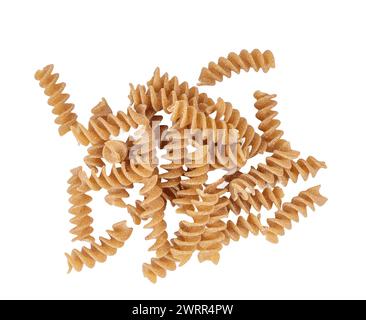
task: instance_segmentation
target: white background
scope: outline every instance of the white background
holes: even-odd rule
[[[324,298],[366,298],[365,257],[365,114],[366,28],[364,1],[188,1],[1,1],[0,8],[1,185],[0,220],[0,298],[57,298],[180,299]],[[142,276],[141,264],[148,260],[146,230],[138,226],[123,249],[105,263],[79,273],[66,274],[67,268],[64,252],[81,246],[70,242],[67,185],[70,169],[82,164],[85,148],[78,146],[71,135],[59,138],[51,109],[33,76],[35,71],[52,62],[64,81],[82,121],[87,121],[91,109],[104,96],[115,110],[128,108],[128,83],[144,83],[150,78],[155,66],[195,85],[202,66],[231,52],[247,48],[271,49],[276,57],[276,68],[267,73],[242,73],[206,90],[214,98],[221,97],[232,102],[253,125],[257,127],[252,94],[257,89],[278,94],[278,110],[285,136],[304,157],[311,155],[327,162],[329,169],[319,172],[317,178],[285,188],[286,200],[308,187],[322,183],[322,191],[329,199],[328,203],[294,226],[277,245],[271,245],[262,237],[251,236],[224,248],[218,267],[208,263],[199,264],[196,258],[154,285]],[[101,233],[114,222],[129,218],[125,211],[106,206],[101,193],[96,195],[93,204],[96,234]],[[180,218],[171,208],[166,212],[170,232],[174,232]]]

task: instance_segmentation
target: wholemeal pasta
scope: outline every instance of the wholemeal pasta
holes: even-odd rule
[[[170,78],[167,73],[160,75],[160,69],[156,68],[152,78],[147,83],[147,88],[143,85],[139,85],[135,88],[131,83],[129,96],[131,105],[136,106],[142,104],[147,106],[146,114],[150,120],[158,111],[164,110],[167,114],[169,112],[168,108],[174,104],[177,100],[187,100],[191,105],[208,104],[212,103],[212,99],[208,98],[206,94],[199,92],[197,87],[189,87],[187,82],[180,83],[177,77]]]
[[[118,223],[114,224],[112,230],[107,230],[107,234],[109,235],[109,238],[101,237],[99,238],[100,244],[95,243],[97,242],[92,242],[89,247],[83,247],[80,251],[75,249],[69,254],[65,254],[67,258],[70,273],[73,269],[77,271],[81,271],[84,265],[89,268],[93,268],[96,262],[102,263],[106,261],[107,257],[115,255],[118,249],[122,247],[127,239],[129,238],[132,232],[132,228],[127,227],[126,220]]]
[[[199,78],[199,82],[198,85],[214,85],[217,81],[221,82],[225,76],[226,77],[230,78],[233,71],[238,74],[242,70],[247,72],[251,69],[258,71],[261,69],[266,72],[271,68],[275,68],[275,62],[274,57],[271,51],[267,50],[262,53],[260,50],[256,49],[250,52],[244,49],[238,54],[233,52],[229,53],[226,58],[222,57],[219,58],[217,63],[210,62],[207,68],[202,68]]]
[[[110,136],[118,136],[121,130],[127,132],[132,128],[136,128],[140,125],[148,125],[149,121],[143,113],[140,113],[133,108],[129,107],[126,112],[120,111],[116,114],[110,114],[106,117],[100,117],[90,120],[89,123],[88,128],[85,128],[82,124],[78,123],[71,127],[71,129],[78,142],[83,145],[93,144],[94,145],[99,144],[105,141],[109,140]],[[145,106],[140,105],[141,109]]]
[[[231,195],[230,200],[234,202],[234,206],[237,205],[243,210],[247,213],[250,213],[251,208],[253,208],[260,213],[261,208],[263,207],[268,210],[270,210],[274,204],[278,209],[281,205],[284,195],[283,189],[277,186],[273,188],[271,187],[266,187],[261,191],[257,189],[254,192],[254,194],[246,193],[244,195],[244,199],[241,195],[239,190],[238,192],[233,186],[230,186],[230,191]]]
[[[182,220],[179,225],[179,229],[176,234],[178,236],[172,240],[173,246],[171,250],[174,258],[179,262],[182,267],[191,257],[201,240],[201,238],[205,231],[205,228],[209,221],[210,216],[214,211],[214,207],[218,200],[218,196],[204,193],[201,189],[197,191],[198,199],[188,199],[191,205],[191,209],[187,209],[186,213],[193,221]]]
[[[266,239],[271,242],[276,243],[278,242],[278,236],[284,235],[286,229],[290,229],[292,225],[292,222],[299,222],[299,212],[305,217],[307,216],[307,207],[315,211],[315,205],[322,206],[328,199],[320,194],[320,186],[315,186],[299,193],[299,195],[292,198],[291,202],[287,202],[283,204],[281,209],[276,212],[274,218],[269,218],[267,221],[268,225],[268,229],[266,231]]]
[[[209,105],[205,105],[203,109],[207,115],[214,114],[217,121],[221,119],[231,125],[231,128],[237,129],[238,137],[241,142],[243,142],[242,149],[250,148],[249,157],[250,159],[258,154],[262,154],[266,150],[267,146],[266,142],[261,137],[248,122],[246,118],[241,116],[239,110],[234,108],[231,103],[227,102],[220,98],[216,102]]]
[[[239,216],[236,221],[229,220],[226,225],[226,229],[224,230],[225,238],[225,244],[228,245],[231,240],[237,241],[241,238],[247,238],[249,234],[257,235],[260,233],[265,234],[265,229],[260,220],[260,215],[254,215],[253,213],[249,213],[246,219],[243,216]]]
[[[72,126],[77,123],[77,115],[73,112],[74,108],[74,104],[66,101],[69,99],[69,94],[63,92],[66,86],[64,82],[58,82],[59,74],[57,73],[53,73],[54,66],[52,64],[46,66],[42,69],[38,70],[35,74],[35,79],[39,81],[39,84],[44,90],[45,95],[49,97],[48,102],[53,108],[52,112],[57,116],[55,123],[59,125],[59,134],[63,135],[70,131]]]
[[[258,111],[256,114],[257,119],[261,121],[261,122],[258,128],[263,132],[262,138],[267,144],[267,150],[270,152],[276,150],[287,151],[291,149],[289,142],[281,138],[283,137],[284,131],[278,129],[281,123],[276,117],[278,114],[278,112],[272,109],[278,104],[274,99],[277,95],[271,95],[257,90],[254,94],[256,101],[254,105]]]
[[[82,186],[83,184],[80,178],[80,174],[82,170],[81,166],[71,170],[71,176],[68,181],[69,187],[67,191],[70,196],[69,201],[72,205],[68,212],[74,216],[70,221],[71,223],[75,225],[70,231],[74,236],[73,241],[88,241],[93,242],[95,238],[91,236],[93,229],[92,225],[93,219],[90,215],[93,210],[87,205],[92,201],[92,197],[86,194],[85,190],[86,189],[82,190]]]
[[[218,264],[220,257],[220,252],[225,242],[225,236],[224,232],[226,229],[226,225],[223,219],[227,218],[228,214],[227,206],[228,204],[228,199],[222,195],[223,191],[218,191],[211,194],[218,196],[218,202],[213,206],[213,210],[209,216],[209,220],[206,226],[205,230],[197,247],[198,251],[198,258],[199,262],[210,261],[215,264]]]
[[[168,240],[168,234],[166,230],[167,224],[164,219],[164,214],[166,205],[166,201],[162,195],[162,189],[159,185],[159,181],[158,174],[153,174],[152,176],[143,180],[143,187],[140,191],[140,194],[144,196],[144,198],[140,205],[143,210],[140,214],[141,218],[149,222],[143,227],[151,230],[150,234],[144,239],[149,240],[155,240],[154,244],[149,249],[149,251],[156,251],[156,257],[159,258],[166,256],[169,252],[171,246]]]
[[[85,126],[79,122],[72,103],[68,102],[69,94],[64,92],[65,83],[58,81],[59,75],[53,72],[53,64],[36,71],[35,77],[48,99],[48,104],[52,106],[61,135],[71,132],[79,144],[87,147],[84,162],[86,168],[80,167],[71,170],[68,190],[69,196],[73,241],[89,242],[89,244],[66,254],[69,270],[81,271],[84,267],[93,268],[97,262],[104,262],[121,248],[133,232],[125,221],[117,222],[107,233],[109,237],[99,237],[98,243],[95,239],[91,206],[91,192],[104,192],[106,203],[128,213],[136,226],[141,225],[148,230],[144,240],[152,242],[148,250],[154,255],[149,261],[142,264],[143,275],[153,283],[190,261],[195,254],[200,262],[209,261],[217,265],[224,247],[250,234],[263,236],[269,241],[275,243],[299,218],[299,213],[306,216],[308,208],[314,209],[316,205],[323,205],[327,199],[319,193],[319,186],[305,190],[288,202],[282,203],[288,183],[315,177],[320,169],[326,168],[326,164],[312,156],[299,160],[300,152],[292,149],[290,143],[284,139],[275,95],[259,91],[254,92],[256,116],[260,123],[257,131],[242,114],[241,110],[222,98],[214,99],[186,81],[179,81],[176,75],[172,77],[156,68],[151,78],[144,84],[130,85],[129,95],[130,105],[124,110],[114,112],[104,97],[91,110],[90,118]],[[272,52],[255,49],[251,52],[243,50],[238,54],[231,52],[226,58],[222,57],[201,70],[199,85],[212,85],[242,70],[267,71],[276,66]],[[178,229],[171,236],[169,228],[171,208],[181,216]],[[277,211],[262,224],[263,210],[273,209]],[[247,161],[254,162],[260,154],[265,154],[265,161],[259,161],[247,168]],[[210,176],[220,168],[223,172],[218,179],[211,181]],[[128,200],[139,185],[139,199]]]

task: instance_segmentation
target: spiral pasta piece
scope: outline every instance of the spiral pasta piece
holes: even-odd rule
[[[202,103],[208,104],[213,102],[208,98],[206,94],[202,93],[200,94],[197,87],[189,87],[187,82],[180,83],[177,77],[169,78],[167,73],[160,75],[160,69],[156,67],[152,78],[147,84],[147,89],[144,85],[139,85],[135,87],[130,83],[130,92],[129,97],[131,104],[135,106],[142,104],[147,106],[146,115],[150,120],[158,111],[163,110],[167,113],[171,113],[167,109],[178,100],[187,100],[190,104],[195,105]]]
[[[289,142],[283,139],[282,138],[284,132],[278,128],[282,122],[276,118],[278,112],[272,109],[278,104],[274,99],[276,95],[271,95],[257,90],[254,94],[256,101],[254,105],[258,111],[256,114],[257,119],[261,121],[259,128],[263,133],[262,138],[267,144],[267,151],[272,152],[275,150],[279,150],[286,151],[291,149]]]
[[[160,258],[152,258],[150,262],[151,263],[144,263],[143,266],[143,275],[153,283],[156,283],[158,277],[162,278],[166,277],[166,276],[167,271],[174,271],[176,268],[176,262],[174,258],[172,257],[171,253],[170,253],[165,256]]]
[[[327,198],[320,194],[320,185],[319,185],[301,192],[290,201],[292,202],[287,202],[282,205],[282,208],[275,213],[275,217],[267,219],[268,227],[266,231],[266,239],[273,243],[278,243],[278,237],[284,235],[286,229],[291,229],[292,225],[292,222],[299,222],[299,212],[305,217],[307,217],[307,207],[314,211],[315,209],[315,205],[322,206],[327,200]]]
[[[91,146],[87,149],[88,155],[84,157],[84,163],[90,168],[104,167],[105,163],[102,158],[103,158],[103,154],[104,142],[102,142]],[[112,110],[107,103],[105,99],[102,99],[97,105],[93,107],[91,111],[92,113],[92,118],[95,119],[101,117],[103,117],[105,121],[107,117],[110,114],[112,114]]]
[[[172,241],[173,247],[171,250],[173,257],[179,262],[181,266],[188,262],[201,240],[201,238],[205,231],[206,226],[209,222],[210,216],[214,211],[214,207],[217,203],[219,198],[216,194],[207,194],[201,190],[197,190],[198,199],[190,199],[192,210],[187,210],[186,214],[191,217],[193,221],[182,220],[179,225],[179,230],[175,233],[176,237]]]
[[[269,187],[265,187],[263,191],[255,190],[253,194],[248,195],[247,199],[242,199],[240,195],[234,190],[230,200],[232,201],[247,213],[250,213],[251,208],[254,208],[259,213],[263,205],[264,209],[270,210],[274,204],[277,208],[281,208],[282,200],[284,194],[283,190],[277,186],[273,188]]]
[[[74,235],[73,241],[78,241],[76,240],[93,242],[95,238],[91,236],[93,229],[92,227],[93,219],[90,215],[92,211],[88,204],[92,199],[85,191],[81,190],[82,182],[79,176],[83,168],[79,167],[71,170],[72,175],[68,181],[69,187],[67,191],[70,195],[69,201],[72,205],[68,212],[75,216],[69,221],[76,226],[69,232]]]
[[[239,110],[234,108],[231,103],[227,102],[220,98],[218,98],[217,102],[201,107],[206,115],[215,114],[215,120],[218,121],[221,119],[229,124],[230,124],[231,128],[237,129],[238,133],[238,137],[240,141],[243,141],[242,149],[250,148],[249,158],[251,158],[258,154],[262,154],[267,148],[267,144],[265,140],[258,134],[252,126],[248,124],[246,118],[241,116]]]
[[[189,105],[186,100],[179,100],[168,109],[172,112],[171,120],[175,125],[172,127],[178,127],[179,129],[183,129],[188,128],[192,131],[197,129],[204,130],[211,130],[212,134],[212,138],[215,143],[218,141],[218,130],[223,130],[222,132],[227,141],[230,135],[230,129],[235,129],[225,121],[219,119],[215,119],[208,116],[203,112],[198,110],[193,106]]]
[[[179,207],[176,211],[178,213],[185,213],[189,210],[193,210],[192,200],[198,200],[199,198],[198,190],[202,189],[208,178],[208,174],[210,167],[205,160],[207,157],[207,146],[203,146],[194,152],[189,156],[192,159],[184,165],[188,168],[184,173],[184,177],[187,179],[181,180],[180,185],[181,189],[177,191],[177,198],[172,201]]]
[[[65,134],[71,130],[71,127],[77,124],[77,117],[76,113],[72,112],[74,108],[74,104],[66,102],[70,96],[69,94],[63,92],[65,88],[66,84],[63,82],[58,83],[59,73],[53,73],[54,66],[50,64],[39,70],[35,74],[35,79],[40,82],[38,83],[44,90],[45,95],[49,97],[48,104],[53,107],[52,111],[57,117],[55,123],[60,126],[58,131],[61,136]]]
[[[271,156],[266,158],[266,164],[259,164],[257,168],[252,167],[248,174],[241,174],[239,177],[232,180],[229,187],[231,194],[235,195],[240,193],[242,198],[247,201],[249,197],[248,193],[251,193],[255,191],[255,187],[260,186],[258,187],[264,188],[268,184],[274,187],[278,178],[284,176],[286,170],[291,170],[295,162],[292,160],[298,157],[299,152],[291,150],[287,151],[283,151],[275,150]]]
[[[144,187],[140,192],[144,195],[144,201],[140,204],[143,209],[141,216],[145,218],[151,217],[151,220],[145,227],[154,229],[146,239],[156,239],[155,244],[149,250],[156,250],[156,257],[152,258],[149,263],[144,263],[142,267],[143,275],[152,282],[156,283],[158,277],[163,278],[166,276],[167,271],[174,271],[176,268],[176,261],[170,251],[171,245],[167,238],[166,227],[166,222],[163,220],[164,214],[165,203],[161,188],[158,185],[158,176],[157,174],[146,180]]]
[[[222,220],[227,218],[229,212],[227,208],[229,203],[229,199],[223,195],[228,190],[219,188],[214,191],[212,189],[210,195],[216,195],[218,199],[217,203],[213,206],[213,210],[210,214],[208,223],[206,225],[205,230],[197,247],[198,251],[198,259],[200,262],[209,261],[213,262],[214,264],[218,264],[220,257],[220,252],[223,247],[225,243],[226,238],[224,232],[226,228],[226,223]]]
[[[204,233],[198,246],[199,253],[198,258],[200,262],[209,261],[213,262],[214,264],[218,264],[220,257],[220,252],[223,246],[225,240],[225,236],[224,232],[226,228],[226,224],[221,220],[207,225]]]
[[[126,221],[121,221],[121,222],[114,224],[112,230],[107,230],[108,236],[109,234],[109,239],[104,237],[99,237],[100,244],[93,242],[91,243],[89,248],[84,246],[80,251],[76,249],[72,250],[71,254],[65,253],[67,260],[69,269],[68,272],[71,272],[73,269],[80,273],[84,265],[89,268],[93,268],[96,262],[102,263],[106,261],[107,257],[115,255],[117,251],[117,249],[122,248],[125,242],[130,236],[132,232],[132,228],[128,228]]]
[[[140,191],[140,194],[144,196],[144,200],[139,205],[145,210],[140,215],[143,220],[149,219],[149,222],[143,227],[152,230],[150,234],[144,239],[149,240],[155,240],[155,242],[149,249],[149,251],[156,251],[156,258],[162,258],[168,254],[171,246],[168,240],[168,234],[166,230],[167,224],[164,219],[164,214],[166,203],[162,195],[162,189],[158,184],[159,180],[158,175],[155,174],[143,181],[143,187]]]
[[[291,164],[292,164],[290,168],[284,168],[284,174],[275,178],[284,186],[287,185],[289,180],[295,183],[297,182],[300,176],[306,182],[309,176],[315,177],[317,173],[320,169],[324,169],[328,167],[324,161],[320,161],[313,157],[314,156],[310,156],[305,159],[300,159],[296,161],[292,161]]]
[[[216,82],[221,82],[224,77],[230,78],[232,72],[239,74],[242,69],[247,73],[250,69],[254,69],[257,73],[261,68],[264,72],[268,72],[269,69],[275,67],[275,60],[273,55],[271,51],[267,50],[262,53],[259,49],[254,49],[251,53],[246,50],[242,50],[239,54],[232,52],[226,57],[220,57],[217,63],[210,62],[207,68],[206,67],[202,68],[199,78],[198,86],[207,85],[215,85]]]
[[[137,111],[136,108],[128,107],[127,112],[119,111],[115,115],[111,113],[104,117],[99,117],[91,118],[86,129],[81,123],[77,123],[71,127],[72,132],[79,143],[86,146],[90,144],[97,145],[109,140],[110,136],[118,136],[121,130],[125,132],[129,131],[131,127],[136,128],[140,125],[144,126],[149,125],[149,121],[146,117],[143,111],[145,107],[141,105],[140,107],[142,111]],[[103,97],[103,103],[107,105],[107,103]]]
[[[231,124],[223,120],[213,118],[207,115],[193,106],[191,106],[185,101],[179,101],[169,109],[172,113],[171,119],[174,124],[173,128],[178,126],[179,130],[189,129],[194,138],[194,133],[199,133],[202,139],[208,139],[209,148],[214,148],[214,152],[215,158],[212,165],[215,169],[223,167],[229,169],[242,166],[246,163],[248,156],[248,140],[246,140],[242,146],[238,140],[242,137],[238,137],[236,128]],[[252,141],[252,136],[246,137]]]
[[[165,191],[170,188],[170,193],[175,193],[174,191],[180,187],[181,176],[182,177],[184,173],[183,166],[185,162],[185,158],[187,153],[187,140],[182,132],[183,131],[177,131],[167,130],[167,131],[164,137],[168,142],[165,146],[166,153],[163,158],[171,162],[167,164],[161,164],[160,167],[167,171],[160,174],[159,178],[165,180],[161,182],[161,186]]]
[[[100,168],[106,165],[102,158],[103,156],[102,154],[104,146],[104,142],[99,144],[90,146],[87,150],[88,154],[88,155],[84,157],[84,163],[90,168]]]
[[[247,219],[241,216],[238,217],[236,222],[229,220],[226,225],[226,229],[224,230],[225,238],[225,244],[228,245],[231,240],[238,241],[242,237],[247,238],[249,234],[257,235],[260,233],[264,234],[266,229],[265,229],[260,220],[260,214],[256,215],[249,213]]]

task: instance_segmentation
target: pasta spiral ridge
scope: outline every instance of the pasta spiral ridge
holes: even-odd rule
[[[272,109],[277,105],[277,101],[273,99],[277,96],[274,94],[271,95],[257,90],[254,94],[256,101],[254,105],[257,110],[258,110],[256,114],[257,119],[261,121],[259,128],[263,133],[262,139],[267,142],[268,150],[266,150],[270,152],[276,150],[280,150],[285,151],[291,149],[290,145],[287,141],[282,139],[284,132],[278,128],[282,122],[276,118],[278,112]]]
[[[69,201],[72,205],[68,212],[75,216],[69,221],[76,226],[69,232],[74,235],[73,241],[86,241],[93,242],[95,238],[91,236],[93,229],[92,227],[93,219],[90,215],[92,211],[88,204],[92,199],[86,192],[79,189],[82,185],[79,175],[82,169],[80,166],[71,170],[71,176],[68,181],[69,187],[67,191],[70,195]]]
[[[251,167],[249,173],[245,174],[240,174],[239,177],[232,180],[229,187],[231,194],[241,194],[241,196],[244,200],[248,200],[249,196],[248,193],[251,193],[255,191],[255,187],[259,186],[259,187],[263,188],[267,185],[275,186],[277,179],[285,174],[285,170],[290,170],[294,164],[293,159],[298,158],[299,152],[291,150],[287,151],[283,151],[275,150],[271,156],[266,158],[266,164],[259,164],[257,168]]]
[[[76,113],[72,112],[74,108],[74,104],[66,102],[70,96],[69,94],[63,92],[65,88],[66,84],[63,82],[57,82],[59,77],[59,73],[53,73],[54,66],[50,64],[39,70],[35,74],[35,79],[39,81],[39,85],[44,89],[45,94],[49,97],[48,104],[53,107],[52,111],[57,117],[55,123],[60,126],[58,131],[61,136],[65,134],[71,130],[71,127],[77,124],[77,117]]]
[[[105,117],[99,117],[91,118],[86,129],[82,124],[78,123],[71,127],[72,132],[79,143],[86,146],[90,144],[97,145],[105,141],[109,140],[110,136],[118,136],[121,130],[127,132],[129,131],[131,127],[136,128],[140,125],[145,126],[149,124],[149,121],[141,110],[139,112],[136,108],[128,107],[127,112],[119,111],[115,114],[110,113]],[[106,100],[103,98],[103,103],[107,104]],[[143,111],[145,107],[141,105],[140,107]]]
[[[91,243],[89,248],[84,246],[80,251],[76,249],[72,250],[71,254],[65,253],[67,260],[69,269],[68,272],[71,272],[73,269],[80,273],[84,265],[89,268],[93,268],[96,262],[102,263],[106,261],[107,257],[115,255],[117,251],[117,249],[122,248],[125,242],[130,236],[132,232],[132,228],[128,228],[126,221],[121,221],[121,222],[114,224],[112,230],[107,230],[107,234],[109,235],[109,239],[104,237],[99,237],[100,244],[93,242]]]
[[[327,168],[326,162],[317,160],[314,156],[310,156],[305,159],[300,159],[296,161],[292,161],[291,168],[284,169],[284,174],[281,176],[277,176],[276,178],[283,186],[287,185],[289,180],[295,183],[297,182],[300,176],[306,182],[309,176],[315,177],[317,173],[320,169],[324,169]]]
[[[179,225],[179,230],[175,233],[176,237],[172,241],[173,247],[171,250],[173,257],[179,262],[181,266],[188,262],[201,240],[201,236],[204,234],[205,228],[209,220],[210,216],[214,211],[214,207],[218,201],[218,196],[215,194],[207,194],[201,190],[197,190],[198,199],[191,199],[190,201],[192,205],[192,210],[187,210],[186,214],[191,217],[193,221],[182,220]]]
[[[84,157],[84,163],[90,168],[102,167],[106,164],[105,163],[102,158],[103,158],[103,154],[104,142],[100,142],[100,143],[91,146],[87,149],[88,155]],[[97,105],[93,107],[91,111],[92,113],[92,118],[94,119],[102,117],[105,121],[109,114],[112,114],[112,110],[107,103],[105,99],[102,99]]]
[[[88,155],[84,157],[84,163],[90,168],[95,168],[99,167],[100,168],[106,165],[102,158],[102,152],[104,147],[104,143],[100,143],[100,144],[90,146],[87,150],[88,154]]]
[[[147,84],[147,88],[143,85],[137,85],[136,88],[130,83],[130,92],[129,97],[131,105],[136,105],[143,104],[147,106],[146,114],[149,119],[153,117],[158,111],[163,110],[167,113],[169,113],[168,108],[177,101],[185,99],[194,105],[198,105],[200,103],[212,103],[212,100],[207,97],[204,93],[200,94],[197,87],[189,87],[187,82],[180,83],[177,77],[169,78],[167,73],[160,75],[160,69],[156,67],[152,78]]]
[[[249,158],[251,158],[258,154],[262,154],[267,148],[267,144],[255,130],[248,122],[246,118],[241,116],[239,110],[234,108],[231,103],[225,102],[222,98],[218,98],[217,102],[207,105],[203,108],[204,112],[208,115],[215,113],[215,119],[218,120],[222,119],[229,124],[234,128],[238,130],[238,138],[244,142],[242,148],[244,149],[250,147]]]
[[[234,202],[234,206],[237,205],[247,213],[250,213],[251,208],[254,208],[259,213],[263,205],[266,210],[270,210],[274,204],[278,208],[280,208],[282,203],[282,199],[284,195],[283,189],[277,186],[273,188],[271,187],[265,187],[263,191],[259,191],[258,189],[255,189],[254,194],[249,194],[247,199],[242,199],[238,193],[234,189],[230,200]]]
[[[158,186],[159,179],[156,173],[142,182],[144,186],[140,191],[140,194],[144,196],[144,198],[140,205],[144,210],[140,215],[143,220],[149,219],[149,222],[143,228],[152,229],[151,233],[144,239],[149,240],[155,240],[155,242],[149,249],[149,251],[156,251],[156,257],[159,258],[166,256],[169,252],[171,246],[168,240],[168,234],[166,230],[167,224],[164,219],[164,211],[166,206],[166,202],[162,196],[162,189]]]
[[[126,187],[132,187],[133,183],[141,182],[143,178],[140,174],[137,173],[132,170],[130,165],[124,162],[122,162],[120,166],[112,165],[111,172],[108,174],[106,167],[103,167],[99,174],[96,169],[92,169],[89,176],[83,171],[82,180],[91,190],[98,191],[101,189],[107,190],[120,188],[121,186]]]
[[[201,139],[210,139],[209,146],[210,148],[214,147],[215,158],[213,164],[216,169],[221,167],[229,169],[242,166],[246,163],[248,156],[248,141],[253,141],[252,136],[248,136],[243,145],[238,142],[239,139],[236,128],[231,124],[223,120],[213,118],[198,110],[194,106],[190,106],[186,101],[179,101],[169,109],[172,111],[171,119],[174,124],[173,128],[177,127],[181,130],[188,129],[192,132],[193,138],[196,130],[202,130],[197,132],[201,134]],[[210,149],[208,154],[211,154]]]
[[[225,244],[225,235],[226,223],[222,220],[227,218],[229,212],[227,208],[228,207],[229,199],[223,195],[228,190],[224,189],[217,188],[214,192],[212,189],[210,195],[217,195],[218,200],[214,206],[212,211],[209,216],[209,220],[206,225],[205,230],[197,247],[198,251],[198,258],[199,262],[210,261],[215,264],[218,264],[220,259],[220,252],[223,247],[223,244]]]
[[[204,146],[189,155],[190,159],[189,162],[186,162],[185,165],[187,169],[184,173],[184,177],[187,179],[181,180],[180,185],[181,189],[177,193],[177,198],[172,202],[180,207],[175,211],[178,213],[185,213],[189,210],[193,210],[192,200],[198,200],[199,198],[198,190],[202,189],[208,178],[208,172],[210,171],[210,167],[205,160],[207,157],[207,146]]]
[[[143,266],[143,275],[153,283],[156,283],[158,277],[162,278],[166,277],[167,271],[174,271],[176,268],[176,262],[174,258],[172,257],[171,253],[169,253],[163,257],[159,258],[152,258],[150,262],[151,263],[144,263]]]
[[[250,233],[254,235],[258,235],[260,233],[265,234],[265,229],[260,220],[260,214],[256,215],[249,213],[247,220],[242,216],[238,217],[236,222],[230,220],[227,222],[225,231],[224,231],[226,239],[225,244],[228,245],[231,240],[238,241],[242,237],[247,238]]]
[[[327,198],[320,194],[320,185],[319,185],[301,192],[290,201],[292,202],[285,202],[282,206],[282,208],[275,213],[275,217],[267,219],[268,227],[265,233],[267,240],[273,243],[278,243],[278,236],[284,235],[286,229],[291,229],[292,225],[292,222],[299,222],[299,212],[305,217],[307,217],[307,207],[314,211],[315,209],[315,205],[322,206],[327,200]]]
[[[260,50],[256,49],[250,52],[244,49],[238,54],[233,52],[229,53],[227,57],[220,57],[217,63],[211,62],[209,63],[208,67],[202,68],[199,78],[198,86],[207,85],[215,85],[216,82],[221,82],[225,76],[230,79],[232,72],[239,74],[242,69],[247,73],[250,69],[254,69],[257,73],[261,69],[266,73],[271,68],[275,68],[275,62],[274,57],[271,51],[267,50],[262,53]]]
[[[165,135],[165,137],[168,141],[164,148],[166,150],[166,154],[162,157],[166,160],[171,162],[167,164],[161,164],[160,167],[167,171],[159,175],[160,179],[166,180],[160,184],[165,191],[169,187],[172,193],[175,188],[179,188],[182,175],[184,174],[183,166],[185,162],[185,158],[187,153],[187,141],[181,131],[176,132],[172,132],[172,130],[168,130]]]

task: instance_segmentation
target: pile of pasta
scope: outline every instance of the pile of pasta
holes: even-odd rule
[[[72,169],[68,184],[73,241],[86,242],[83,247],[66,254],[69,270],[81,271],[84,266],[91,268],[116,253],[130,237],[133,229],[124,220],[116,223],[107,232],[107,236],[94,238],[90,192],[103,190],[106,194],[105,201],[110,205],[121,208],[130,215],[135,225],[143,224],[144,228],[149,230],[145,240],[153,241],[149,251],[153,251],[153,258],[142,265],[143,275],[153,282],[188,262],[197,250],[199,262],[210,261],[215,264],[219,262],[221,250],[231,242],[253,235],[263,235],[269,242],[276,243],[301,215],[306,217],[308,210],[324,204],[327,200],[320,192],[320,186],[314,186],[297,194],[288,202],[283,202],[284,193],[283,186],[313,177],[327,165],[312,156],[304,158],[284,139],[276,107],[276,95],[258,91],[254,93],[256,116],[260,123],[256,130],[231,103],[221,99],[213,100],[206,93],[200,92],[197,86],[192,86],[156,69],[151,79],[144,85],[131,85],[129,94],[130,104],[125,111],[113,112],[104,97],[92,110],[92,114],[86,127],[79,122],[68,94],[64,92],[65,83],[59,81],[59,74],[53,71],[53,64],[36,71],[35,77],[48,99],[48,104],[53,108],[60,135],[71,133],[81,145],[88,147],[83,166]],[[253,70],[266,72],[275,67],[275,62],[272,52],[255,49],[250,52],[246,50],[223,57],[203,68],[199,77],[199,86],[212,86],[236,73]],[[167,233],[166,214],[182,214],[178,229],[172,236]],[[246,167],[247,160],[264,153],[268,156],[256,166]],[[138,185],[140,198],[131,204],[126,202],[132,189]],[[220,179],[209,183],[209,173],[219,169],[226,170]],[[183,132],[202,132],[201,139],[187,137]],[[261,211],[271,209],[275,212],[262,222]],[[157,157],[157,149],[163,149],[165,163],[161,163]],[[121,132],[132,133],[123,141],[118,138]],[[164,125],[162,121],[168,117],[171,125]],[[136,138],[131,131],[144,133]],[[155,141],[157,130],[160,135],[159,142]],[[233,144],[236,152],[230,151]]]

